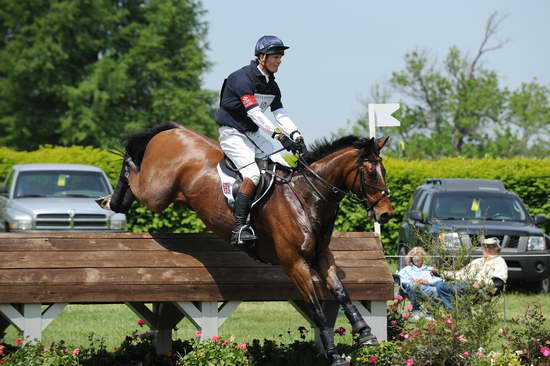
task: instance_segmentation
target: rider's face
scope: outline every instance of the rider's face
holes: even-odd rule
[[[281,65],[283,55],[277,54],[273,54],[269,55],[260,55],[260,63],[264,68],[265,69],[271,73],[276,73],[278,70],[280,63]]]

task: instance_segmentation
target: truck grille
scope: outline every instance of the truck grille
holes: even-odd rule
[[[81,229],[85,230],[98,229],[107,229],[108,224],[106,215],[100,214],[87,214],[79,213],[72,216],[70,214],[58,213],[49,213],[47,214],[37,214],[35,226],[37,230],[44,229]]]

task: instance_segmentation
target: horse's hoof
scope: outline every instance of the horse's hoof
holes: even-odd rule
[[[342,357],[338,356],[333,356],[333,360],[331,364],[331,366],[349,366],[351,362]]]
[[[95,202],[102,208],[106,210],[111,210],[110,205],[111,199],[111,195],[107,195],[109,196],[106,196],[95,199]]]
[[[377,339],[373,334],[369,333],[365,335],[362,335],[359,339],[358,337],[357,343],[361,346],[375,346],[379,344],[379,343]]]

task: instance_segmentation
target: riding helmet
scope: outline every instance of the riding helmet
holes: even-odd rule
[[[288,49],[289,47],[284,45],[283,41],[279,38],[275,36],[271,35],[265,35],[260,38],[257,42],[255,46],[255,56],[259,56],[261,54],[284,54],[284,50]]]

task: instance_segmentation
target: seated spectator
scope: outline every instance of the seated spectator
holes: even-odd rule
[[[504,259],[499,255],[500,249],[499,240],[496,238],[488,238],[481,241],[483,253],[483,257],[475,259],[463,268],[457,271],[449,271],[441,273],[442,277],[453,281],[442,281],[436,284],[437,294],[447,309],[453,309],[453,296],[462,295],[466,294],[471,288],[480,289],[485,289],[490,293],[494,295],[503,288],[508,276],[508,268]],[[432,273],[438,273],[434,269]]]
[[[400,278],[402,287],[405,291],[407,297],[411,303],[413,310],[412,315],[414,319],[420,318],[423,313],[417,299],[418,295],[422,295],[431,298],[437,297],[437,291],[435,285],[443,280],[441,278],[433,275],[432,272],[433,268],[425,264],[427,255],[424,249],[420,247],[415,247],[408,252],[405,258],[406,266],[401,269],[398,273]],[[428,314],[425,318],[431,318]]]

